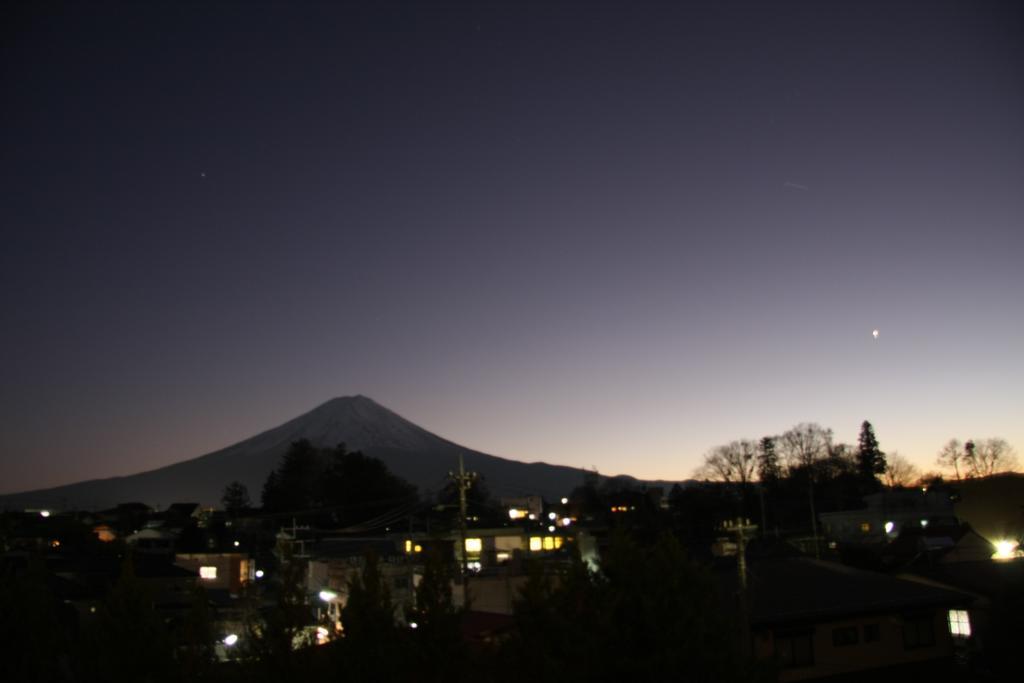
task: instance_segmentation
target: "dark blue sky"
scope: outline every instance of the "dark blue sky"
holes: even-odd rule
[[[1024,15],[1016,2],[876,2],[190,4],[186,3],[30,3],[5,6],[0,49],[2,164],[0,492],[144,470],[202,454],[282,422],[333,396],[363,393],[448,439],[494,454],[666,478],[687,478],[708,448],[731,439],[778,433],[801,421],[818,421],[851,442],[863,418],[873,420],[883,447],[928,467],[946,439],[999,436],[1024,449],[1021,349],[1024,343]]]

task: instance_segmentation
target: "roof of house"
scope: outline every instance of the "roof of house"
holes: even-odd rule
[[[997,598],[1013,592],[1019,592],[1024,586],[1024,558],[1004,561],[983,560],[948,563],[937,563],[931,566],[921,566],[913,568],[910,573],[962,590],[968,591],[992,598]]]
[[[968,604],[973,598],[965,594],[897,578],[884,574],[857,569],[836,563],[804,558],[783,558],[755,562],[748,570],[750,620],[752,624],[771,624],[841,618],[874,613],[889,613],[945,605]]]

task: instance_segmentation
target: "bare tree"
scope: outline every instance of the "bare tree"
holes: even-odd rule
[[[788,469],[792,470],[799,467],[811,468],[828,455],[832,446],[832,429],[826,429],[815,423],[801,423],[781,435],[778,440],[778,448]]]
[[[1014,450],[1006,440],[999,438],[991,438],[975,442],[973,448],[966,450],[964,460],[968,477],[986,477],[1000,472],[1013,471],[1017,468],[1017,459]]]
[[[820,550],[818,544],[817,518],[814,497],[815,471],[832,448],[832,431],[814,423],[802,423],[785,432],[779,439],[779,448],[791,474],[796,468],[802,468],[807,470],[808,499],[811,527],[815,548],[815,556],[820,558]]]
[[[894,452],[886,456],[886,468],[883,474],[884,480],[886,485],[891,488],[904,487],[910,486],[918,477],[918,470],[911,462],[896,452]]]
[[[964,462],[964,453],[961,442],[958,439],[954,438],[945,444],[938,454],[936,464],[943,468],[952,469],[957,480],[961,480],[961,467]]]
[[[715,447],[704,456],[704,464],[698,469],[696,474],[700,478],[717,480],[729,483],[746,484],[753,480],[757,465],[757,456],[758,448],[756,442],[748,440],[742,440]]]

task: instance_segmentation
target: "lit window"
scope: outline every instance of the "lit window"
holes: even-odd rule
[[[482,539],[478,538],[466,538],[465,541],[465,549],[467,553],[480,553],[482,550]]]
[[[860,525],[860,529],[862,533],[869,533],[871,530],[871,524],[868,522],[862,522]]]
[[[404,545],[406,554],[407,553],[411,553],[413,549],[413,544],[411,540],[406,540]]]
[[[542,543],[543,541],[541,537],[530,537],[529,542],[529,549],[532,551],[538,551],[542,550]]]
[[[554,547],[557,549],[561,548],[563,544],[563,539],[560,537],[555,537],[554,542]]]
[[[506,552],[497,552],[496,555],[496,561],[500,563],[501,562],[507,562],[510,558],[510,553]]]
[[[948,621],[950,633],[954,636],[967,637],[971,636],[971,628],[968,611],[964,610],[949,610],[948,615]]]
[[[543,538],[543,550],[554,550],[554,538],[549,536]]]
[[[199,569],[199,575],[201,579],[213,580],[217,578],[217,566],[201,566]]]
[[[511,520],[516,520],[521,519],[526,517],[528,513],[524,510],[514,508],[510,508],[508,513]]]

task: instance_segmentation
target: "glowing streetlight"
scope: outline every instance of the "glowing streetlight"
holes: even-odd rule
[[[224,645],[229,647],[234,646],[237,642],[240,637],[236,634],[230,634],[225,637],[222,641]]]
[[[992,555],[992,559],[999,560],[1006,560],[1013,559],[1017,554],[1018,542],[1016,541],[1006,539],[1002,539],[995,542],[996,552]]]
[[[324,589],[320,591],[318,595],[321,600],[325,602],[330,602],[338,597],[337,593],[333,591]]]

